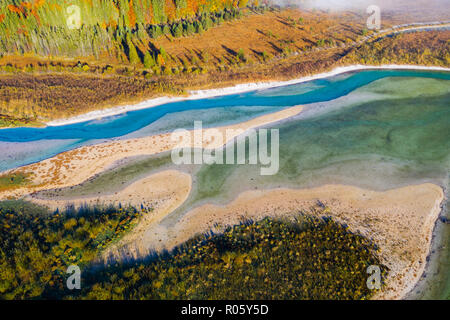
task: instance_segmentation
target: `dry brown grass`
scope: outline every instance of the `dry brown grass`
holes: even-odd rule
[[[261,53],[265,51],[273,56],[280,55],[286,46],[294,51],[302,51],[317,46],[317,41],[322,39],[326,40],[332,39],[337,43],[346,43],[349,38],[352,42],[360,35],[364,25],[364,19],[356,20],[352,14],[336,15],[328,15],[321,13],[315,13],[291,9],[286,10],[249,15],[237,21],[229,22],[209,30],[201,35],[180,38],[162,37],[156,41],[157,47],[161,46],[176,60],[191,60],[196,54],[201,61],[201,53],[208,53],[211,57],[211,64],[221,63],[219,59],[224,58],[230,62],[239,49],[243,49],[248,56],[256,61],[261,60]],[[303,22],[299,23],[299,18],[303,18]]]
[[[0,78],[0,114],[4,114],[15,118],[38,119],[43,121],[83,113],[100,108],[111,107],[126,102],[135,101],[155,95],[164,91],[152,81],[139,78],[115,76],[107,76],[60,74],[53,74],[35,75],[23,73],[12,75],[5,75]]]

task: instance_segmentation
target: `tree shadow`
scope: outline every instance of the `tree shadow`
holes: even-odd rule
[[[237,52],[234,50],[225,46],[226,45],[221,45],[227,52],[228,53],[233,56],[237,56]]]
[[[272,42],[270,41],[268,41],[269,45],[275,50],[280,53],[284,52],[283,51],[281,48]]]

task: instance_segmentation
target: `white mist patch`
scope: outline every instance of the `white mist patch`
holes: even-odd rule
[[[272,3],[283,7],[286,6],[298,6],[302,8],[338,11],[354,9],[358,9],[363,10],[372,4],[376,4],[378,1],[368,0],[272,0]]]
[[[385,13],[393,14],[397,17],[401,17],[401,21],[419,22],[430,21],[434,21],[444,19],[448,19],[448,15],[450,11],[448,4],[448,0],[398,0],[394,1],[388,0],[270,0],[274,4],[283,7],[298,7],[302,9],[312,10],[315,9],[330,12],[352,11],[358,13],[364,17],[368,17],[367,9],[371,6],[376,6],[380,8],[382,17]],[[408,19],[405,15],[412,15],[413,19]]]

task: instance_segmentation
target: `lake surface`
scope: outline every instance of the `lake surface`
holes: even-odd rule
[[[377,190],[384,190],[417,183],[432,182],[445,187],[448,199],[450,160],[450,73],[403,70],[371,70],[343,74],[333,77],[283,87],[206,99],[177,102],[97,120],[57,127],[37,128],[19,128],[0,130],[0,171],[47,158],[59,152],[83,145],[106,140],[146,136],[181,128],[192,129],[194,120],[202,120],[204,128],[240,122],[298,104],[306,104],[304,112],[297,116],[266,127],[280,129],[280,165],[278,173],[272,176],[260,176],[260,165],[203,165],[178,167],[172,164],[168,154],[135,158],[81,186],[61,192],[61,198],[76,195],[88,196],[100,190],[113,192],[124,181],[132,181],[163,168],[177,168],[192,173],[194,180],[193,190],[185,204],[164,220],[162,224],[172,224],[191,208],[207,202],[226,203],[245,190],[283,186],[297,188],[318,186],[329,183],[346,184]],[[428,276],[414,294],[419,298],[448,298],[450,293],[449,260],[450,233],[448,224],[438,222]]]

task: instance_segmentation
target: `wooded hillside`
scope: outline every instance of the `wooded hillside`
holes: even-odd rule
[[[8,0],[0,2],[0,54],[22,54],[30,52],[42,55],[56,55],[79,56],[93,55],[97,57],[103,53],[116,54],[125,52],[130,60],[136,59],[138,53],[135,49],[136,42],[146,40],[170,33],[174,36],[180,36],[190,33],[201,32],[222,21],[231,19],[236,16],[239,8],[258,5],[258,0],[75,0],[71,1],[51,0],[35,0],[25,1]]]

